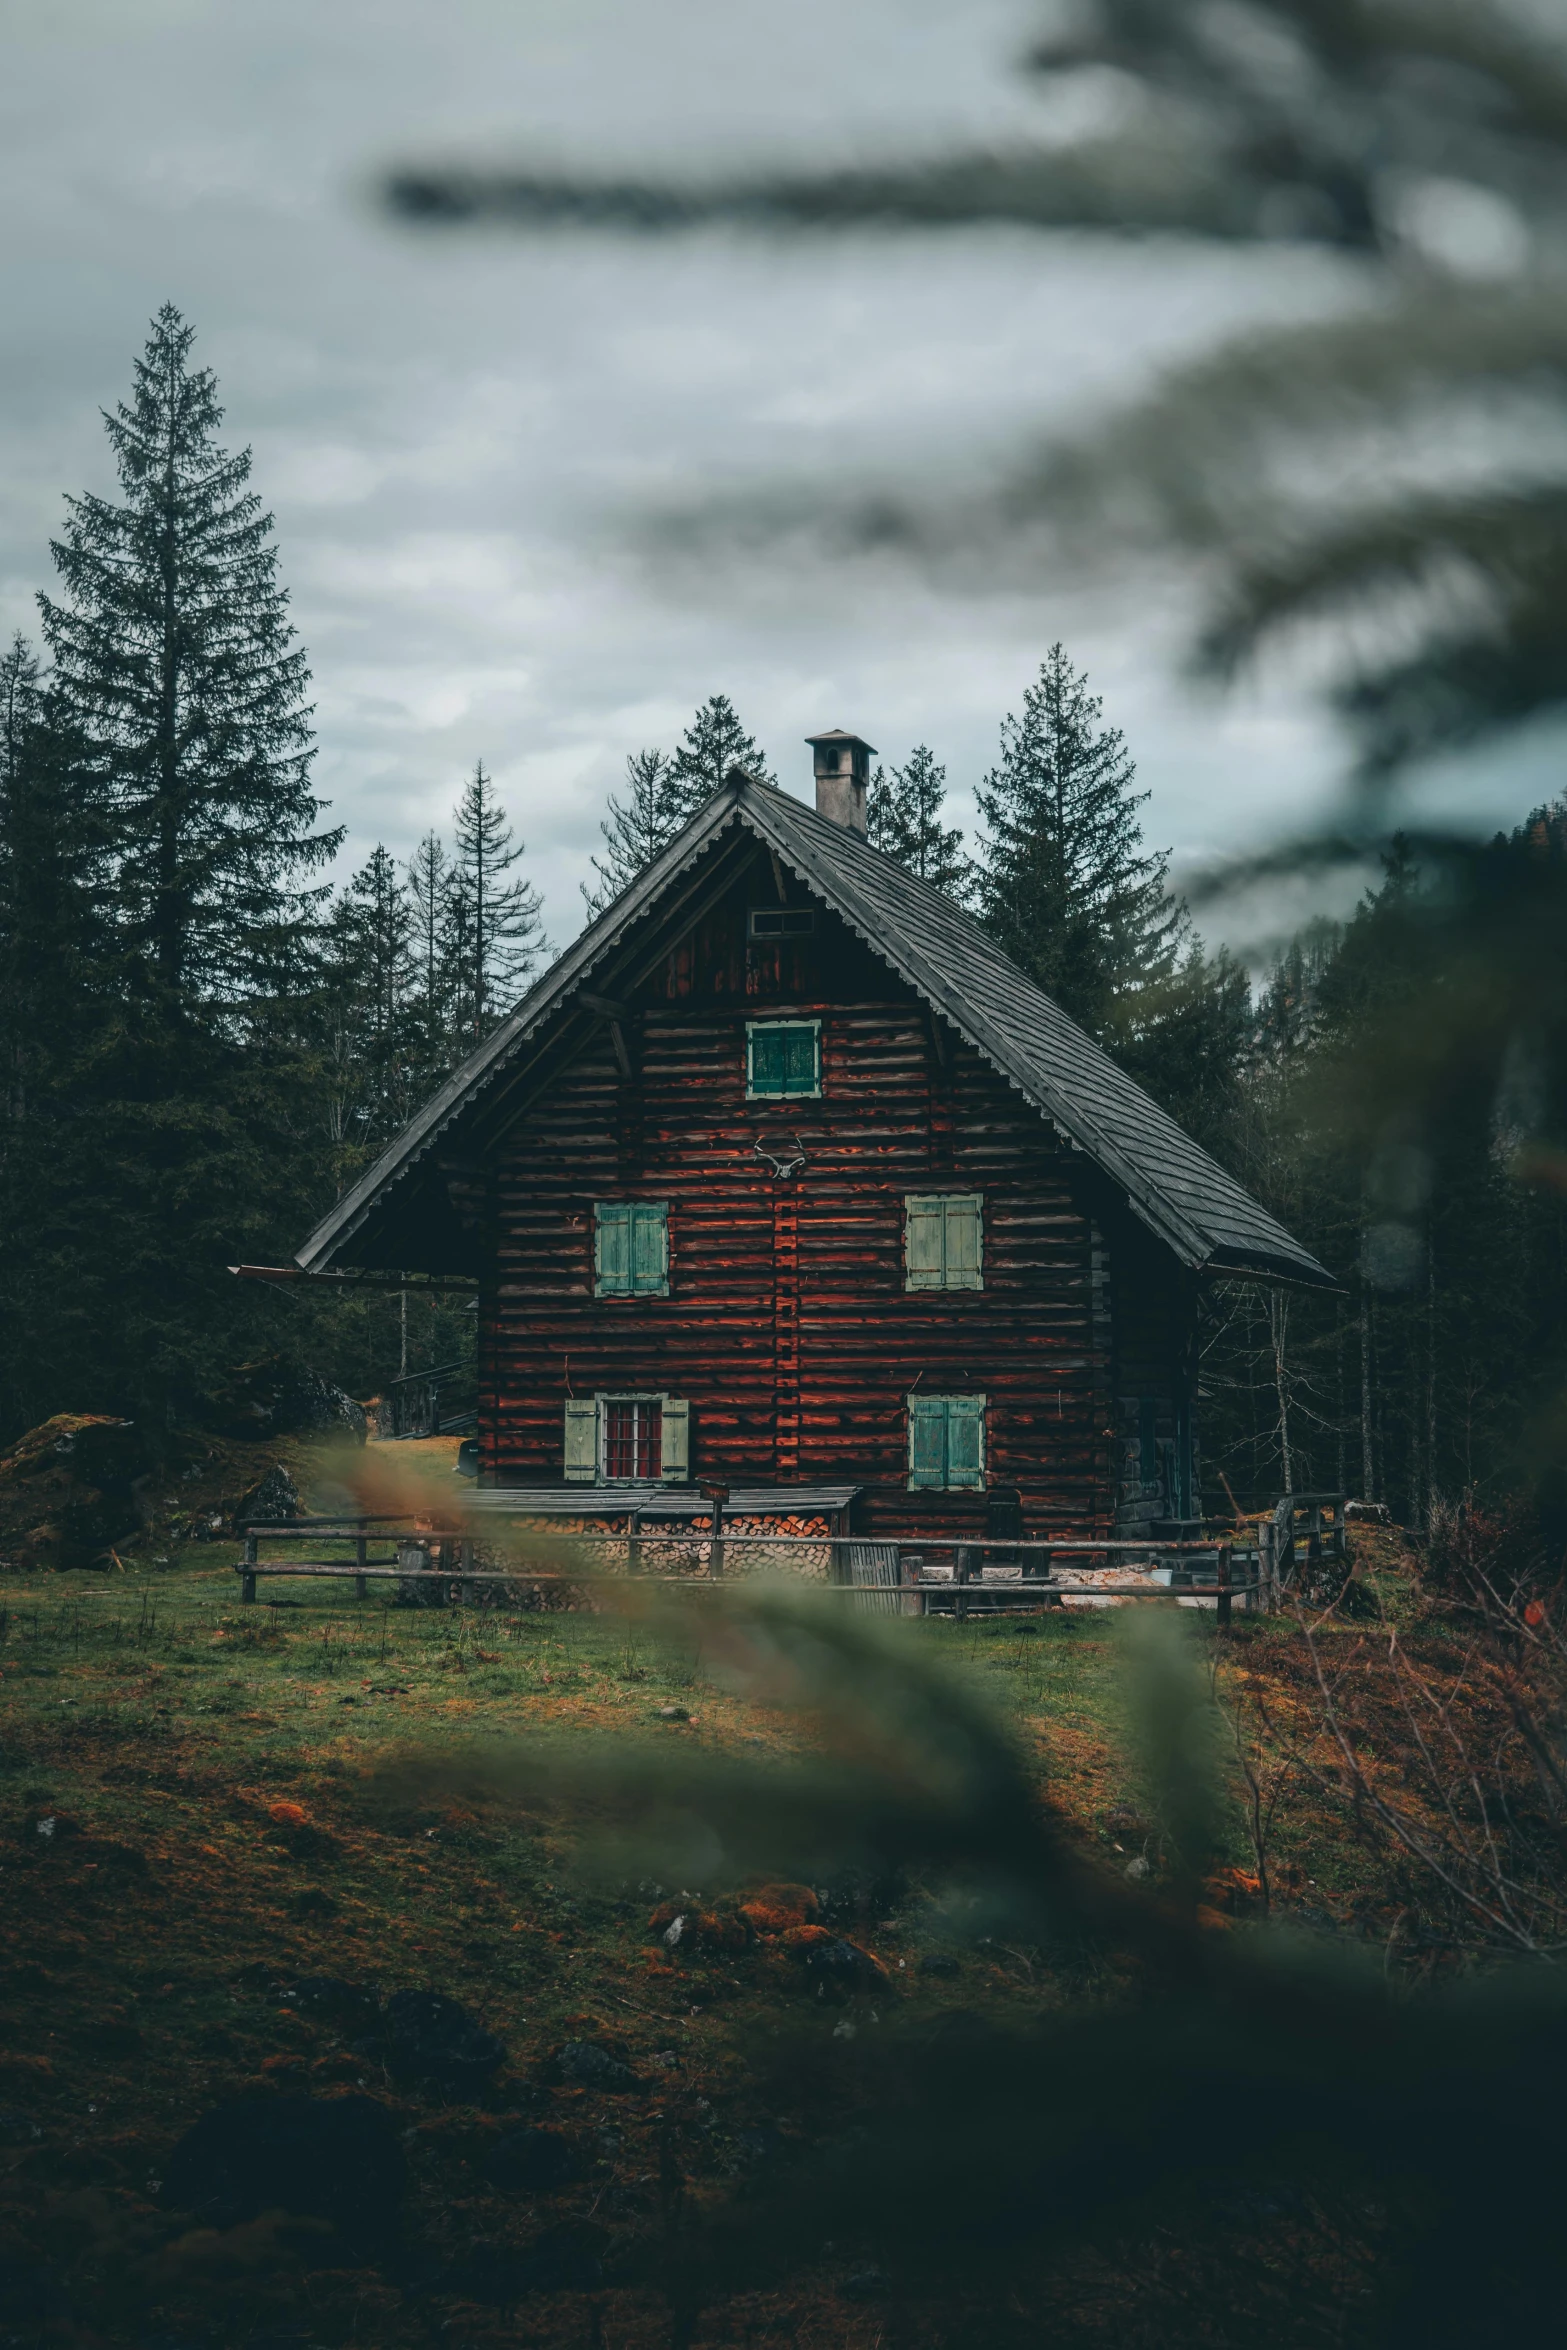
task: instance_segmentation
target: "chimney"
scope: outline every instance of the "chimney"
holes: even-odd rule
[[[813,749],[817,814],[865,838],[867,831],[867,796],[870,760],[875,754],[874,746],[840,729],[806,738]]]

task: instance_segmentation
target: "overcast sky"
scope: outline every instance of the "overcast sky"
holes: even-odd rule
[[[1087,413],[1233,321],[1333,299],[1330,265],[1006,235],[857,241],[781,252],[717,234],[673,244],[412,233],[389,224],[371,197],[377,172],[396,161],[507,156],[616,165],[741,154],[843,156],[1028,127],[1035,102],[1008,66],[1031,15],[999,0],[343,0],[0,0],[5,66],[0,79],[0,624],[31,629],[64,491],[113,488],[98,410],[123,394],[152,310],[171,297],[199,329],[198,357],[218,370],[231,443],[250,443],[314,673],[322,788],[358,862],[379,838],[404,855],[482,755],[524,837],[556,945],[572,935],[604,801],[633,748],[674,742],[699,700],[727,691],[789,788],[810,789],[805,733],[842,724],[897,760],[923,739],[949,764],[958,817],[994,752],[998,725],[1056,635],[1090,671],[1150,786],[1149,832],[1185,860],[1229,851],[1310,814],[1336,784],[1341,748],[1304,693],[1279,684],[1223,704],[1190,693],[1177,674],[1184,598],[1152,587],[1089,588],[1057,576],[958,585],[878,563],[831,564],[765,551],[699,569],[655,560],[624,518],[717,485],[998,457],[1038,418]],[[1515,815],[1538,786],[1527,761],[1487,786],[1497,816]]]

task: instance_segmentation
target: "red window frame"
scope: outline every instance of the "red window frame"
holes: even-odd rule
[[[644,1482],[660,1480],[662,1472],[662,1401],[655,1398],[608,1398],[603,1402],[603,1475],[607,1481]]]

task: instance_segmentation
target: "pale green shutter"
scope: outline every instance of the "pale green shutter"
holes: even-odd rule
[[[947,1420],[945,1399],[915,1393],[908,1398],[909,1430],[909,1489],[942,1489],[946,1483],[946,1434]]]
[[[661,1472],[664,1482],[686,1482],[690,1477],[690,1407],[688,1399],[666,1396],[662,1400]]]
[[[594,1399],[567,1399],[564,1408],[564,1473],[567,1482],[594,1482],[597,1476],[598,1460],[598,1406]]]
[[[668,1295],[668,1258],[667,1207],[662,1204],[638,1204],[631,1209],[631,1239],[630,1287],[634,1294]]]
[[[983,1287],[982,1260],[982,1200],[980,1195],[950,1195],[945,1200],[945,1286],[949,1289],[978,1289]]]
[[[940,1197],[911,1196],[906,1198],[906,1286],[909,1291],[936,1289],[943,1287],[943,1203]]]
[[[981,1490],[985,1482],[985,1396],[947,1397],[947,1482],[949,1489]]]
[[[629,1294],[632,1287],[631,1223],[632,1211],[627,1205],[599,1203],[595,1209],[595,1287],[600,1296]]]

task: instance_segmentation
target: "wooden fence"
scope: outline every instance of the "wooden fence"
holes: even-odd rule
[[[1070,1600],[1108,1605],[1131,1599],[1213,1604],[1222,1623],[1229,1623],[1234,1601],[1272,1609],[1279,1595],[1269,1562],[1274,1546],[1223,1539],[1170,1541],[1067,1537],[1048,1540],[956,1540],[946,1531],[879,1541],[840,1535],[734,1534],[719,1523],[681,1534],[648,1534],[629,1508],[624,1532],[539,1536],[544,1565],[519,1569],[489,1565],[467,1528],[426,1526],[406,1514],[257,1522],[242,1528],[244,1551],[236,1566],[244,1602],[254,1602],[260,1578],[352,1578],[362,1599],[373,1581],[396,1581],[403,1596],[431,1605],[495,1597],[514,1587],[622,1585],[630,1578],[688,1590],[734,1589],[730,1566],[747,1550],[828,1555],[828,1584],[868,1612],[969,1616],[1034,1611]],[[1101,1559],[1125,1570],[1144,1569],[1138,1580],[1087,1581],[1085,1561]],[[340,1545],[337,1557],[262,1556],[262,1546]],[[594,1516],[614,1514],[595,1500]]]

